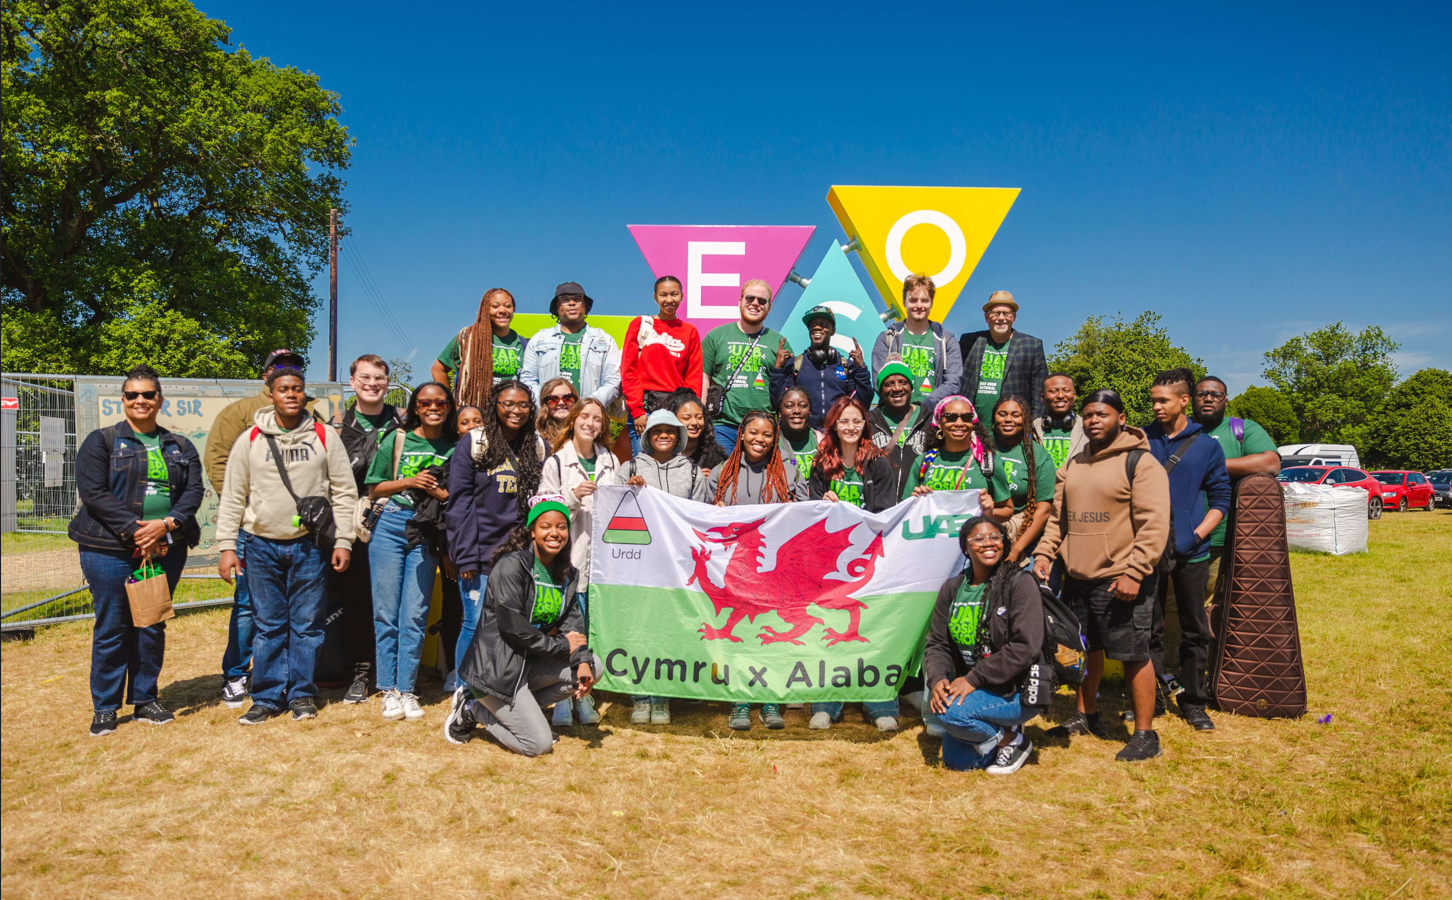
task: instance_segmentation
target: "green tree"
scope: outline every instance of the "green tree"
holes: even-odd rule
[[[1264,428],[1278,445],[1298,443],[1300,435],[1300,424],[1288,400],[1279,392],[1272,388],[1253,385],[1229,401],[1227,411],[1229,415],[1253,420]]]
[[[1305,442],[1340,443],[1360,446],[1365,424],[1398,379],[1390,356],[1400,346],[1375,325],[1354,334],[1340,321],[1295,338],[1265,354],[1265,375],[1290,403],[1300,424],[1300,439]]]
[[[1055,346],[1053,356],[1048,360],[1050,371],[1061,371],[1073,377],[1081,398],[1091,390],[1113,388],[1121,395],[1130,424],[1143,426],[1154,419],[1148,391],[1158,372],[1177,367],[1190,367],[1198,380],[1206,373],[1203,362],[1172,342],[1157,313],[1146,311],[1127,324],[1119,313],[1108,324],[1103,316],[1090,316],[1075,335]]]
[[[200,13],[187,0],[11,0],[0,14],[0,176],[3,180],[3,253],[0,288],[6,367],[69,373],[114,372],[146,359],[166,375],[254,376],[267,351],[279,346],[307,347],[313,336],[311,279],[326,261],[329,207],[344,209],[338,172],[349,164],[351,141],[338,121],[338,96],[320,87],[316,76],[253,58],[245,49],[229,47],[229,27]]]
[[[1424,471],[1452,467],[1452,371],[1428,368],[1419,371],[1393,389],[1367,423],[1362,457],[1370,467],[1400,468]]]

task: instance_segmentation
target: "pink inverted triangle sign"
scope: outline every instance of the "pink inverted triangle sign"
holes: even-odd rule
[[[629,225],[629,229],[656,278],[671,274],[681,280],[685,297],[677,315],[695,325],[703,337],[711,328],[738,320],[740,288],[746,281],[759,278],[771,285],[774,298],[816,229],[812,226],[733,226]]]

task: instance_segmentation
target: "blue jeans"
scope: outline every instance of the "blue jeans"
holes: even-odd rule
[[[127,551],[107,551],[81,547],[79,552],[81,569],[90,589],[95,611],[90,679],[94,711],[114,711],[120,708],[129,693],[129,703],[140,706],[156,699],[158,678],[163,663],[165,643],[165,621],[143,628],[134,628],[124,580],[142,564]],[[185,564],[186,548],[174,543],[167,555],[156,560],[166,574],[170,589],[174,592]]]
[[[713,427],[714,434],[718,443],[728,455],[731,453],[738,439],[738,427],[722,424],[715,424]]]
[[[864,702],[863,705],[870,719],[885,717],[898,718],[899,712],[899,700],[895,697],[886,701]],[[841,719],[845,704],[841,702],[815,702],[810,705],[810,711],[814,714],[820,712],[826,712],[830,713],[832,720],[837,721]]]
[[[369,552],[373,597],[377,688],[381,691],[396,689],[406,694],[414,691],[438,560],[430,554],[426,542],[408,549],[405,527],[415,514],[413,509],[390,501],[385,507],[375,526]]]
[[[253,701],[278,712],[296,699],[317,696],[313,680],[317,653],[324,637],[326,572],[328,568],[323,551],[307,537],[286,541],[273,540],[254,535],[249,540],[249,582],[256,633],[253,648],[253,672],[250,691]]]
[[[239,562],[238,569],[234,576],[234,600],[229,619],[228,640],[222,663],[225,679],[230,680],[247,675],[252,657],[255,628],[246,572],[246,548],[250,535],[239,528],[235,546],[235,552]]]
[[[459,583],[463,609],[463,618],[461,628],[455,649],[455,670],[460,666],[472,642],[481,613],[488,575],[477,575],[472,578],[460,577]]]
[[[1038,709],[1023,706],[1017,693],[1007,700],[987,690],[975,690],[957,703],[950,703],[945,712],[936,716],[938,722],[946,732],[943,739],[942,756],[944,767],[955,770],[968,770],[986,768],[992,760],[995,747],[1003,736],[1002,728],[1020,725],[1037,715]]]
[[[641,449],[641,437],[637,432],[633,418],[627,418],[627,428],[630,440],[632,459],[636,456],[640,455]],[[627,411],[627,416],[631,415]]]

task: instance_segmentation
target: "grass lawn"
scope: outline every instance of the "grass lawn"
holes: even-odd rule
[[[162,697],[179,719],[163,730],[129,722],[104,740],[89,738],[88,627],[69,624],[3,647],[0,876],[10,897],[942,897],[1261,898],[1270,897],[1447,898],[1452,889],[1452,631],[1445,616],[1452,592],[1452,513],[1390,515],[1371,524],[1372,553],[1350,558],[1295,556],[1294,567],[1311,713],[1298,722],[1217,716],[1218,732],[1196,735],[1176,719],[1159,723],[1165,756],[1133,767],[1111,761],[1119,743],[1079,738],[1070,746],[1045,738],[1041,719],[1029,725],[1036,761],[1009,778],[949,772],[936,765],[938,747],[910,715],[899,733],[881,737],[851,705],[845,723],[825,733],[806,731],[803,713],[791,712],[786,732],[736,734],[725,728],[725,706],[677,703],[676,725],[659,730],[629,726],[628,703],[609,703],[601,727],[568,729],[551,756],[525,761],[481,739],[456,748],[439,735],[446,707],[436,682],[423,686],[428,717],[417,723],[383,722],[377,703],[347,707],[333,690],[318,720],[241,729],[217,699],[227,612],[197,613],[171,622]],[[1103,708],[1117,714],[1124,697],[1111,685]]]

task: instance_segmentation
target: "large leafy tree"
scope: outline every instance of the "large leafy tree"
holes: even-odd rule
[[[1369,466],[1412,469],[1424,471],[1452,467],[1452,371],[1428,368],[1419,371],[1393,389],[1367,422],[1362,455]]]
[[[1399,345],[1375,325],[1354,333],[1338,322],[1292,339],[1266,354],[1264,374],[1290,403],[1300,423],[1300,439],[1305,442],[1340,443],[1360,446],[1367,420],[1380,405],[1398,378],[1391,357]]]
[[[1119,315],[1107,322],[1105,316],[1090,316],[1073,337],[1057,344],[1049,361],[1050,370],[1063,372],[1073,377],[1081,398],[1091,390],[1110,388],[1120,392],[1130,424],[1144,425],[1153,420],[1149,391],[1154,378],[1160,371],[1180,367],[1190,368],[1198,379],[1206,373],[1203,362],[1172,342],[1157,313],[1146,311],[1128,323]]]
[[[339,172],[349,164],[351,141],[339,121],[338,95],[321,88],[316,76],[273,64],[229,45],[229,27],[200,13],[187,0],[9,0],[0,14],[0,108],[3,112],[3,263],[0,272],[5,368],[70,373],[112,372],[148,360],[168,375],[253,377],[264,354],[279,346],[306,347],[313,337],[311,279],[326,262],[329,207],[343,208]]]
[[[1229,401],[1228,410],[1229,415],[1252,420],[1261,425],[1279,446],[1298,442],[1300,435],[1300,423],[1286,398],[1273,388],[1253,385]]]

